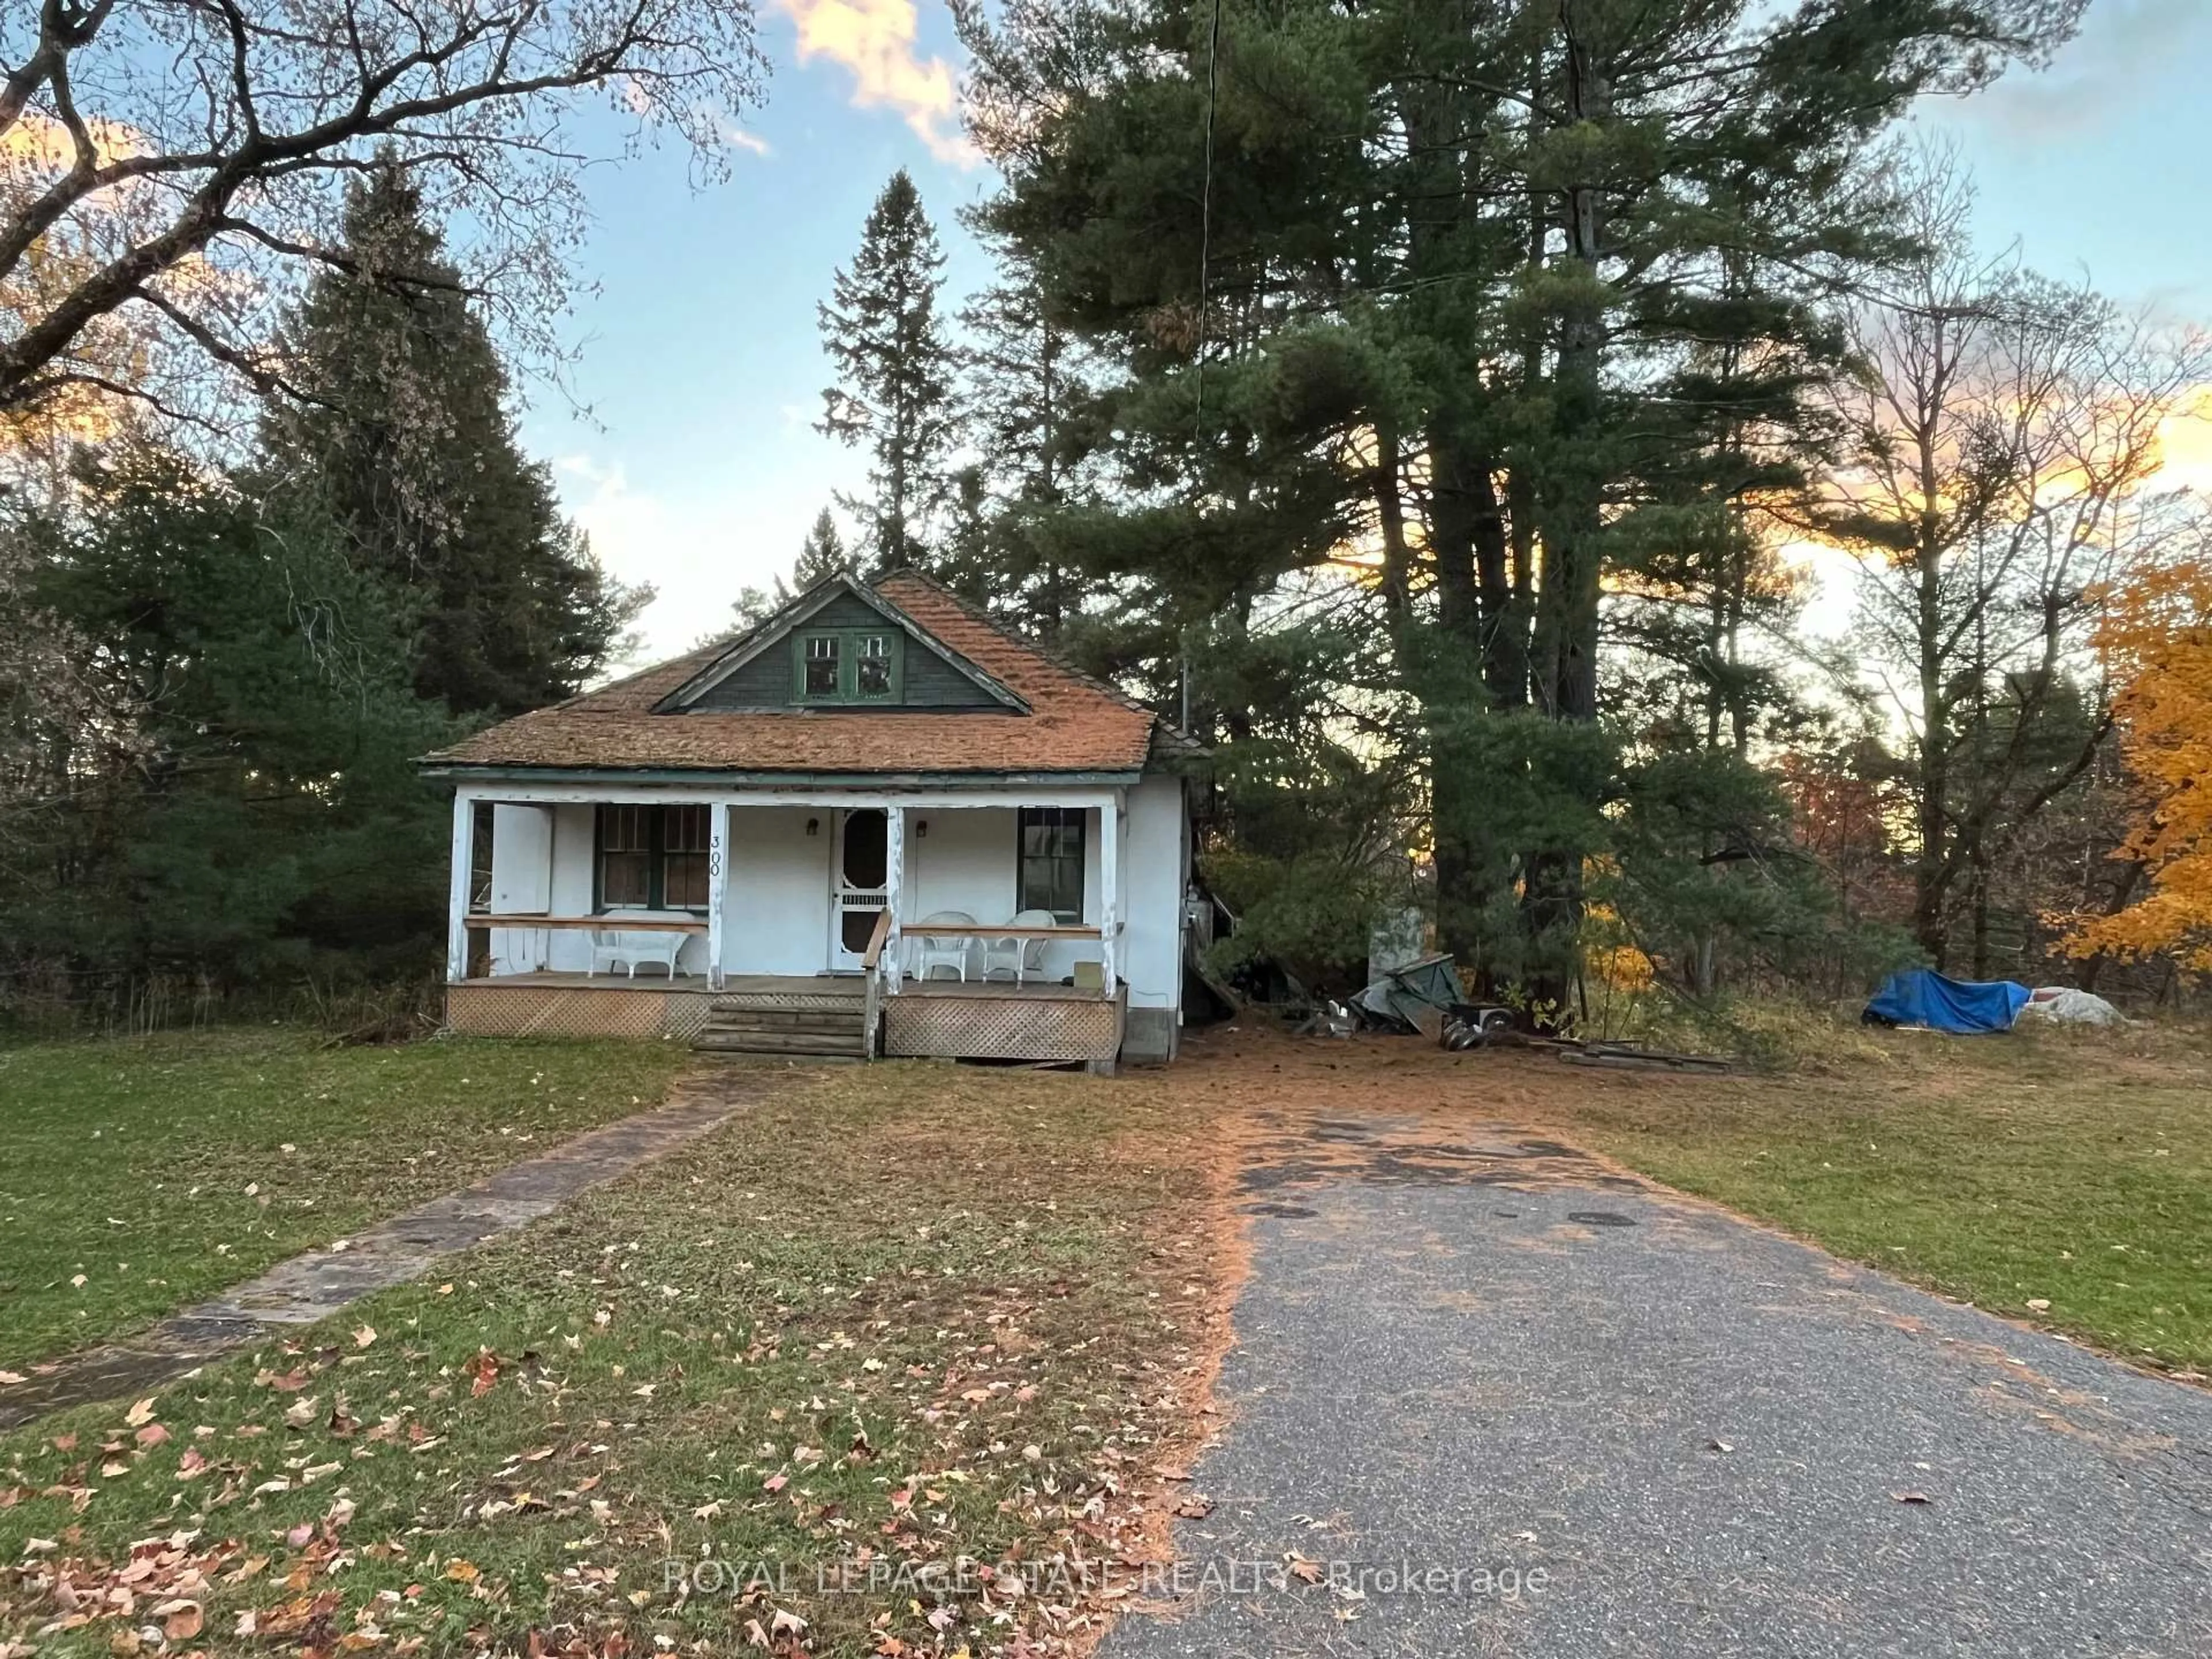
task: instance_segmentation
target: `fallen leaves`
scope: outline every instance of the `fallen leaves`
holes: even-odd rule
[[[463,1374],[472,1377],[471,1397],[479,1398],[489,1392],[496,1384],[500,1374],[501,1362],[498,1355],[487,1346],[461,1367]]]
[[[173,1600],[155,1606],[150,1610],[153,1616],[162,1620],[162,1633],[167,1639],[173,1642],[191,1640],[200,1634],[204,1624],[204,1609],[197,1601]]]
[[[33,1538],[26,1544],[27,1562],[16,1571],[17,1582],[35,1602],[42,1602],[53,1614],[37,1628],[40,1635],[56,1635],[109,1620],[120,1627],[113,1632],[116,1652],[137,1652],[140,1629],[153,1628],[163,1642],[189,1642],[199,1637],[205,1625],[205,1601],[245,1552],[237,1540],[228,1540],[210,1548],[197,1547],[198,1532],[187,1529],[134,1543],[120,1564],[92,1556],[62,1556],[58,1541]]]

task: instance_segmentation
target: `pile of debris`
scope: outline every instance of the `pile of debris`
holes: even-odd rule
[[[1467,1001],[1455,960],[1449,953],[1424,954],[1393,967],[1381,967],[1348,1008],[1333,1002],[1301,1029],[1314,1034],[1348,1036],[1356,1030],[1420,1035],[1450,1050],[1462,1052],[1494,1047],[1512,1047],[1553,1053],[1562,1062],[1603,1067],[1726,1073],[1729,1063],[1714,1057],[1668,1053],[1624,1042],[1589,1042],[1535,1032],[1520,1012],[1504,1005]]]

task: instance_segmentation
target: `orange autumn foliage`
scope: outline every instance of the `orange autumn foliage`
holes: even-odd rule
[[[2135,827],[2116,856],[2140,860],[2148,868],[2148,895],[2120,912],[2081,923],[2066,943],[2076,956],[2101,951],[2130,957],[2172,950],[2192,969],[2212,969],[2212,548],[2141,574],[2110,594],[2097,641],[2119,688],[2115,705],[2125,758],[2141,794]]]

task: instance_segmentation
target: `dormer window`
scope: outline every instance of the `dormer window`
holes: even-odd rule
[[[842,639],[836,635],[817,635],[806,637],[804,641],[804,695],[810,699],[836,700],[842,695],[841,651]]]
[[[798,699],[805,703],[857,703],[896,702],[901,678],[901,638],[894,629],[844,629],[802,632],[796,640]]]
[[[855,693],[861,699],[888,697],[892,690],[892,660],[890,636],[884,634],[861,635],[855,641]]]

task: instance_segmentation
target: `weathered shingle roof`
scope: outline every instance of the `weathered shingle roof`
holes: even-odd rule
[[[501,723],[425,758],[433,766],[831,774],[1120,773],[1142,770],[1158,740],[1173,748],[1189,745],[1137,702],[1053,659],[990,623],[939,585],[907,572],[875,583],[872,590],[924,630],[1015,691],[1030,711],[895,712],[824,708],[768,712],[654,712],[654,706],[712,663],[727,647],[710,645],[576,698]]]

